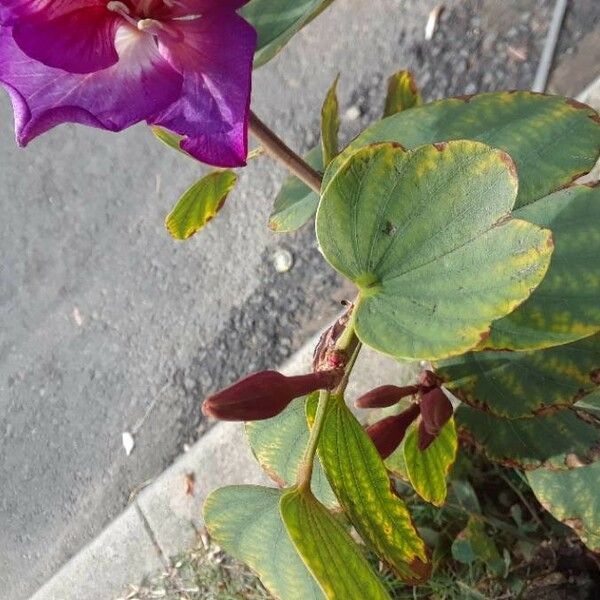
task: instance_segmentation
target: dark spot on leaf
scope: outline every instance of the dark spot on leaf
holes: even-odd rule
[[[489,329],[482,332],[479,335],[480,343],[484,343],[489,339],[491,332]]]
[[[597,368],[590,372],[590,378],[592,382],[596,385],[600,385],[600,368]]]
[[[386,235],[390,236],[390,237],[395,235],[397,231],[397,227],[390,221],[388,220],[386,223],[384,230],[383,230]]]
[[[441,152],[445,150],[447,147],[447,142],[438,142],[440,143],[435,143],[433,144],[434,148]]]
[[[554,236],[553,232],[550,232],[547,239],[546,246],[551,249],[554,248],[555,245],[554,240]]]
[[[600,181],[593,181],[591,182],[587,182],[583,184],[585,186],[589,188],[593,189],[599,186],[600,186]]]

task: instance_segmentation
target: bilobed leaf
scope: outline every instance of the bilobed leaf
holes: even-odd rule
[[[317,237],[325,257],[332,266],[359,287],[359,298],[356,307],[356,333],[363,343],[398,358],[436,359],[467,351],[475,346],[487,335],[492,321],[514,310],[540,282],[547,269],[552,249],[551,233],[527,222],[508,218],[516,196],[517,181],[514,165],[506,154],[477,142],[457,141],[439,145],[428,145],[409,152],[390,144],[369,146],[355,153],[337,172],[325,190],[318,210],[316,224]]]
[[[309,436],[309,432],[305,410],[306,400],[299,398],[290,403],[286,409],[274,418],[261,421],[248,422],[245,426],[250,445],[263,470],[281,486],[292,486],[296,481],[299,467],[304,456]],[[329,508],[337,507],[337,501],[321,467],[320,461],[316,457],[311,486],[312,491],[319,500]]]
[[[221,209],[228,195],[234,187],[237,181],[237,175],[231,170],[213,171],[198,181],[184,193],[166,219],[165,224],[169,232],[175,239],[182,240],[190,237],[209,222]]]
[[[409,71],[405,70],[401,70],[393,75],[388,80],[388,87],[383,117],[387,117],[402,111],[422,105],[422,98],[418,90],[413,74]]]
[[[565,407],[574,404],[587,395],[600,389],[600,333],[576,342],[548,349],[527,352],[495,351],[472,352],[440,361],[436,365],[436,372],[446,381],[445,385],[458,397],[469,405],[486,410],[498,416],[513,418],[531,416],[552,407]]]
[[[593,552],[600,552],[600,461],[592,464],[567,471],[555,471],[543,469],[527,472],[527,479],[534,493],[544,508],[550,512],[553,516],[573,529]]]
[[[427,579],[431,568],[424,543],[415,530],[408,509],[402,500],[392,492],[390,480],[386,468],[372,442],[345,403],[342,397],[332,395],[329,400],[318,449],[319,456],[328,479],[341,505],[352,524],[366,543],[405,581],[415,583]],[[315,411],[315,403],[309,403],[309,411]]]
[[[394,141],[409,149],[425,144],[462,139],[476,140],[505,151],[515,160],[520,181],[516,207],[524,206],[561,188],[592,169],[600,153],[600,118],[594,110],[569,99],[526,92],[494,92],[463,98],[452,98],[429,103],[413,109],[402,111],[370,126],[339,154],[325,174],[324,187],[348,158],[358,149],[376,142]]]
[[[339,152],[338,137],[340,125],[339,108],[337,93],[338,75],[334,81],[326,96],[321,113],[321,141],[325,167],[336,157]]]
[[[589,411],[577,405],[573,407],[554,410],[533,417],[512,419],[494,416],[490,413],[464,405],[458,408],[455,415],[458,431],[462,438],[472,443],[491,460],[510,466],[529,470],[544,467],[556,470],[564,470],[590,464],[599,458],[600,444],[600,420]]]
[[[461,139],[476,140],[507,152],[515,162],[519,178],[519,190],[515,208],[524,206],[557,190],[592,169],[600,153],[600,116],[589,107],[565,98],[521,91],[488,93],[464,98],[450,98],[398,113],[370,126],[349,145],[333,162],[325,175],[324,186],[351,155],[360,148],[375,142],[393,141],[401,144],[406,148],[414,148],[426,144]]]
[[[540,285],[518,309],[493,324],[490,337],[484,344],[486,348],[529,350],[554,346],[571,342],[588,336],[600,330],[600,186],[575,185],[550,195],[516,211],[513,216],[552,230],[555,246],[548,273]]]
[[[288,491],[282,496],[280,504],[281,515],[289,536],[308,568],[319,583],[328,600],[390,600],[390,596],[380,580],[371,568],[358,546],[335,518],[315,498],[308,490],[303,491],[295,488]],[[300,599],[300,595],[292,597]]]
[[[308,222],[315,214],[319,201],[319,196],[296,177],[291,176],[286,179],[275,200],[273,209],[269,219],[269,227],[279,233],[295,231]],[[304,158],[307,163],[318,171],[324,171],[322,150],[320,146],[311,150]]]
[[[408,432],[403,447],[405,464],[410,481],[416,492],[425,500],[437,506],[442,506],[446,498],[447,492],[446,478],[456,458],[458,443],[454,419],[450,419],[440,432],[438,436],[425,451],[421,451],[418,446],[418,428],[414,426]]]
[[[254,26],[258,35],[257,49],[255,54],[254,67],[258,68],[270,60],[289,42],[292,37],[330,5],[333,0],[250,0],[240,11],[241,15]]]
[[[244,562],[257,572],[263,584],[275,597],[292,600],[324,600],[324,596],[318,584],[307,569],[291,541],[281,518],[279,507],[283,491],[257,486],[231,486],[216,490],[207,498],[204,508],[205,523],[210,534],[218,544],[234,557]]]

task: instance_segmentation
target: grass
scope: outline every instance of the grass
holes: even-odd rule
[[[416,588],[404,585],[387,572],[375,556],[370,556],[373,565],[387,585],[394,600],[588,600],[600,598],[600,559],[589,552],[571,531],[544,511],[517,472],[487,463],[479,457],[463,452],[454,469],[446,505],[440,510],[419,499],[410,487],[399,482],[397,490],[409,506],[415,523],[432,551],[433,573],[426,585]],[[271,600],[270,596],[252,571],[223,552],[203,533],[194,549],[176,558],[171,568],[149,579],[140,586],[129,585],[119,600]],[[469,529],[474,519],[478,528]]]
[[[141,586],[129,585],[120,597],[114,600],[271,600],[270,596],[254,573],[242,564],[223,553],[205,534],[201,534],[195,547],[190,551],[175,558],[171,568],[148,579]]]

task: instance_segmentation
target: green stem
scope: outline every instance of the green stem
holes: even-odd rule
[[[327,406],[332,393],[328,390],[320,390],[319,395],[319,402],[313,425],[310,431],[310,435],[302,464],[298,476],[297,487],[302,490],[309,490],[311,482],[314,462],[320,436],[323,426],[326,414]]]
[[[328,390],[319,390],[319,400],[314,422],[310,431],[310,436],[302,463],[298,474],[297,485],[300,490],[309,490],[312,476],[315,457],[328,406],[332,393]],[[333,393],[337,396],[342,396],[348,384],[349,378],[355,364],[362,345],[354,332],[354,319],[352,315],[343,333],[338,340],[336,347],[349,353],[350,357],[344,369],[344,375]]]

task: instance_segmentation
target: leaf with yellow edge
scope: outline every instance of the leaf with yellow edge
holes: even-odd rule
[[[184,240],[190,237],[209,222],[221,209],[228,195],[234,187],[237,181],[237,175],[231,170],[213,171],[198,181],[183,194],[170,214],[166,217],[165,224],[169,232],[175,239]]]
[[[600,391],[600,333],[579,341],[546,349],[526,352],[506,351],[484,351],[472,352],[436,362],[436,371],[451,391],[465,403],[497,416],[510,418],[525,417],[572,405],[588,395]]]
[[[405,70],[401,70],[393,75],[388,79],[388,89],[385,102],[384,117],[388,117],[401,111],[416,107],[422,105],[422,98],[418,90],[413,74],[409,71]]]
[[[371,125],[349,144],[331,164],[324,177],[324,186],[351,155],[361,147],[378,142],[395,142],[412,149],[425,144],[464,139],[476,140],[507,152],[516,164],[519,180],[519,188],[515,208],[522,207],[563,187],[592,169],[600,153],[600,117],[592,108],[567,98],[523,91],[486,93],[468,97],[443,99],[406,111],[402,111]]]
[[[425,500],[437,506],[442,506],[446,498],[447,492],[446,478],[456,458],[458,443],[454,420],[452,417],[425,451],[420,450],[418,446],[418,428],[413,426],[409,431],[403,445],[405,466],[410,482],[417,493]]]
[[[317,237],[326,260],[360,289],[355,311],[355,332],[362,342],[378,351],[400,358],[434,360],[471,350],[486,336],[493,321],[509,313],[528,297],[545,275],[552,251],[551,232],[525,221],[509,218],[517,193],[517,176],[511,159],[503,152],[480,143],[464,140],[420,147],[410,152],[387,142],[366,147],[353,154],[333,177],[323,193],[316,219]]]
[[[281,490],[251,485],[239,485],[220,488],[211,493],[206,500],[204,507],[204,517],[207,528],[213,539],[233,557],[244,562],[258,574],[262,583],[275,597],[287,600],[324,600],[324,596],[319,586],[306,567],[288,536],[279,511],[280,501],[283,494]]]
[[[289,536],[307,567],[319,583],[328,600],[391,600],[382,582],[372,569],[356,543],[338,521],[316,499],[309,490],[302,490],[293,487],[283,495],[280,502],[280,512]]]
[[[566,471],[556,471],[548,469],[540,469],[526,473],[527,479],[540,504],[555,517],[573,529],[593,552],[600,553],[600,460],[589,465]]]
[[[581,339],[600,331],[600,184],[595,186],[574,185],[536,201],[514,212],[515,217],[552,230],[555,247],[548,272],[541,284],[524,303],[509,315],[493,323],[490,336],[483,345],[487,349],[497,349],[532,350],[562,345]]]
[[[321,137],[322,149],[324,160],[324,165],[327,166],[337,155],[339,151],[338,138],[340,124],[339,111],[339,107],[337,95],[337,86],[339,79],[339,74],[335,79],[327,94],[322,107],[321,116]]]
[[[406,582],[416,584],[427,579],[431,567],[424,542],[417,533],[406,505],[392,490],[390,479],[384,464],[372,442],[345,403],[343,397],[331,395],[326,408],[326,415],[318,446],[318,453],[323,467],[336,496],[349,519],[361,537],[398,576]],[[308,412],[313,415],[316,409],[315,399],[309,399]]]

